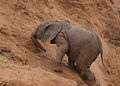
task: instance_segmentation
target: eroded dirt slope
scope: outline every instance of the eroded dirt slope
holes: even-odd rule
[[[54,72],[55,61],[55,57],[56,49],[55,45],[50,45],[49,43],[45,43],[44,46],[49,50],[45,53],[38,50],[37,49],[33,44],[30,38],[31,33],[37,26],[39,24],[43,21],[48,20],[67,20],[74,23],[82,25],[86,25],[92,28],[96,31],[99,36],[102,40],[104,52],[104,60],[106,65],[111,72],[111,75],[108,75],[104,69],[100,59],[98,56],[98,58],[92,66],[91,68],[93,72],[97,78],[100,82],[102,86],[120,86],[120,70],[119,66],[120,66],[119,60],[120,56],[120,26],[119,28],[120,22],[120,4],[119,6],[120,1],[118,0],[83,0],[29,0],[0,0],[0,66],[1,64],[0,69],[1,70],[0,75],[4,75],[5,74],[7,76],[1,76],[0,78],[2,86],[4,84],[9,84],[10,86],[15,85],[15,86],[19,85],[21,86],[21,84],[27,86],[25,85],[38,86],[47,86],[50,84],[54,86],[58,85],[57,83],[52,83],[54,82],[63,83],[58,86],[63,86],[63,85],[67,86],[72,86],[76,85],[77,82],[79,86],[85,86],[84,81],[83,83],[81,79],[75,71],[69,69],[67,65],[67,57],[65,57],[64,62],[63,73],[59,74]],[[42,76],[42,77],[45,77],[42,82],[42,79],[37,79]],[[27,64],[27,66],[21,66],[19,65]],[[18,75],[17,79],[13,78]],[[54,79],[50,80],[53,75]],[[23,82],[23,81],[24,80],[25,80],[29,83]],[[7,74],[7,71],[11,73]],[[61,81],[58,81],[60,77]],[[44,85],[44,80],[46,80],[45,83]],[[47,81],[48,83],[47,85],[46,83]],[[47,73],[48,75],[45,74]]]

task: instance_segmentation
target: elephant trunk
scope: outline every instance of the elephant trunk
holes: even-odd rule
[[[42,51],[46,52],[46,49],[38,42],[39,47]]]
[[[46,49],[39,43],[37,39],[36,34],[34,34],[34,31],[31,35],[31,38],[33,42],[37,47],[46,52]]]

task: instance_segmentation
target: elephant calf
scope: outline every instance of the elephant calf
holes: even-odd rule
[[[68,57],[68,64],[71,69],[76,69],[79,74],[84,81],[86,83],[90,86],[92,86],[96,84],[96,80],[94,75],[93,74],[90,69],[91,64],[96,60],[97,56],[101,53],[102,62],[105,68],[106,68],[103,62],[103,54],[102,45],[100,40],[96,33],[91,29],[90,28],[77,25],[71,23],[67,21],[44,21],[46,22],[42,22],[33,32],[32,31],[31,38],[33,42],[36,46],[44,51],[46,51],[46,49],[36,40],[38,39],[42,41],[43,42],[50,41],[51,44],[56,44],[57,46],[57,52],[56,61],[58,65],[61,65],[62,61],[63,58],[66,53]]]

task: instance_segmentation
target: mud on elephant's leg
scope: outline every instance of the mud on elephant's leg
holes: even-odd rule
[[[61,62],[55,62],[55,67],[54,72],[62,73],[62,66]]]
[[[64,54],[65,56],[64,46],[59,46],[57,51],[56,62],[55,66],[56,66],[54,71],[60,73],[62,72],[62,61]]]
[[[63,40],[62,42],[58,42],[57,45],[57,50],[56,63],[56,69],[53,71],[58,72],[62,72],[62,67],[63,69],[62,64],[62,60],[68,49],[68,47],[67,43]]]
[[[98,83],[96,83],[96,79],[94,75],[91,71],[90,68],[86,68],[88,69],[80,70],[79,76],[80,75],[84,82],[90,86],[100,86],[100,84]]]

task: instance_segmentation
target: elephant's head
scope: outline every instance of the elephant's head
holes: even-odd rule
[[[60,31],[61,31],[62,27],[62,25],[58,22],[52,22],[46,21],[42,23],[41,23],[37,28],[31,35],[31,37],[35,45],[44,51],[45,51],[44,47],[42,47],[42,45],[36,40],[39,39],[43,42],[50,41],[52,41],[54,38],[55,40],[55,38]]]

